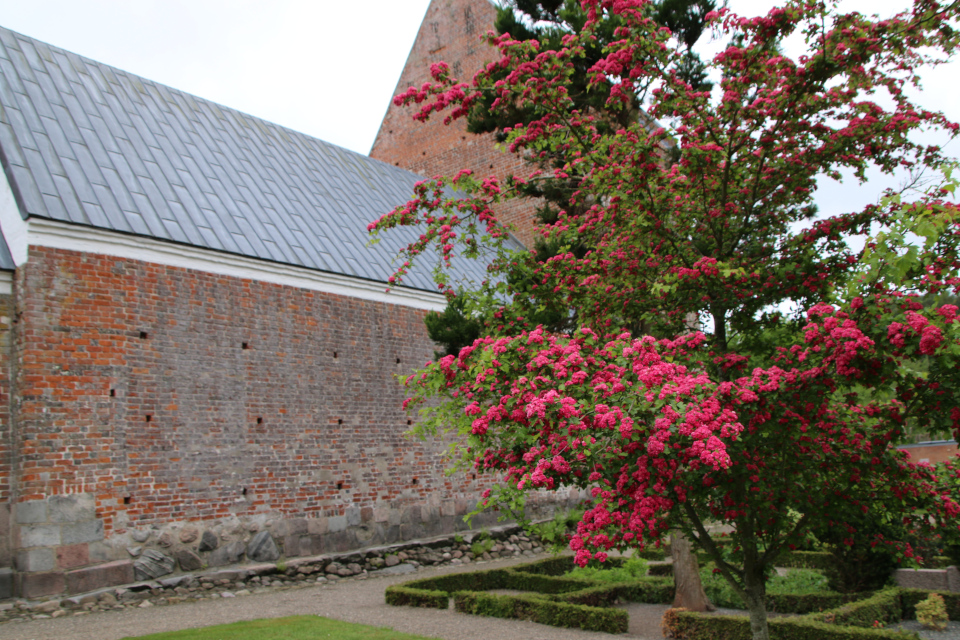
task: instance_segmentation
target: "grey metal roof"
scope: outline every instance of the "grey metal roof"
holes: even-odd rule
[[[0,230],[0,271],[11,271],[15,270],[15,264],[10,252],[4,236],[3,235],[2,230]]]
[[[418,175],[291,130],[0,28],[0,155],[24,217],[34,216],[143,236],[382,282],[395,270],[391,263],[400,248],[420,231],[387,232],[378,246],[367,247],[366,225],[409,198]],[[436,292],[426,264],[405,277],[405,286]],[[464,267],[478,280],[484,275],[477,264]]]

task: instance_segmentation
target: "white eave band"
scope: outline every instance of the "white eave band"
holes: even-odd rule
[[[445,306],[445,298],[440,294],[398,287],[387,291],[385,284],[367,280],[223,253],[141,237],[36,218],[31,218],[28,222],[27,238],[30,245],[100,254],[257,281],[426,310],[442,310]]]

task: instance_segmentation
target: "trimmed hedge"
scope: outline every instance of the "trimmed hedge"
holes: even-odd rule
[[[629,618],[625,611],[618,609],[592,607],[548,600],[534,596],[502,596],[479,592],[457,592],[454,596],[455,609],[460,612],[491,617],[524,619],[547,625],[611,633],[624,633],[628,630]]]
[[[913,633],[882,629],[851,627],[846,627],[814,621],[808,618],[774,618],[768,620],[771,640],[914,640],[919,637]],[[675,636],[687,640],[752,640],[748,616],[708,615],[683,611],[673,614],[671,623]]]
[[[952,621],[960,620],[960,593],[939,591],[930,591],[918,589],[911,589],[901,588],[900,591],[903,615],[903,619],[916,619],[916,613],[915,608],[916,604],[924,600],[932,593],[936,593],[943,597],[946,607],[949,619]]]
[[[900,640],[919,637],[915,633],[873,628],[876,621],[892,626],[904,619],[915,619],[915,606],[932,592],[926,590],[889,588],[858,601],[849,603],[828,611],[794,618],[774,618],[769,620],[771,640]],[[675,636],[690,640],[750,640],[749,618],[745,616],[719,616],[674,610],[668,617]],[[953,621],[960,616],[960,594],[939,592],[949,600],[948,613]]]
[[[523,591],[529,591],[547,594],[560,594],[587,589],[595,586],[597,582],[571,577],[553,576],[532,574],[521,571],[514,571],[509,574],[506,587],[493,587],[497,588],[508,588]],[[461,590],[480,591],[489,590],[472,586],[468,589]]]
[[[766,609],[771,612],[805,614],[829,610],[853,602],[871,597],[873,592],[846,594],[830,591],[808,594],[767,594],[765,598]]]
[[[778,556],[774,564],[778,567],[789,568],[802,568],[820,570],[824,570],[830,567],[834,561],[831,554],[827,552],[809,551],[785,551]]]
[[[885,624],[899,623],[903,618],[903,611],[900,590],[896,588],[890,588],[879,592],[865,599],[850,603],[822,613],[811,615],[809,618],[836,625],[871,628],[877,620]]]
[[[574,568],[573,556],[557,556],[541,560],[516,566],[511,570],[534,574],[541,574],[553,576],[561,576]]]
[[[558,600],[591,606],[600,607],[612,606],[617,600],[653,604],[671,604],[674,598],[675,592],[673,581],[667,578],[647,578],[637,581],[596,586],[586,589],[568,593],[558,596]]]
[[[495,617],[527,619],[544,624],[613,633],[625,633],[628,625],[627,612],[611,607],[618,600],[660,603],[672,601],[674,588],[671,578],[645,578],[639,581],[615,584],[600,584],[594,581],[564,576],[574,566],[571,557],[559,557],[516,566],[511,568],[462,573],[412,581],[387,588],[386,595],[387,604],[442,608],[447,608],[451,596],[458,611]],[[493,589],[513,589],[538,592],[524,595],[497,595],[485,592]],[[611,559],[611,565],[622,564],[622,559]]]
[[[501,618],[520,618],[554,626],[618,633],[626,632],[628,623],[627,612],[612,607],[618,601],[670,604],[675,596],[672,577],[648,577],[626,583],[602,584],[589,580],[564,576],[573,566],[571,557],[558,557],[508,568],[454,574],[412,581],[386,589],[387,604],[447,609],[451,596],[458,611]],[[932,592],[922,590],[889,588],[874,594],[843,594],[830,592],[802,595],[767,595],[767,611],[806,613],[803,617],[769,619],[771,640],[902,640],[918,636],[904,632],[872,628],[876,620],[890,625],[915,616],[915,606]],[[719,616],[672,610],[668,618],[676,636],[689,640],[750,640],[749,619],[744,616]],[[960,619],[960,594],[942,592],[951,621]],[[496,595],[484,592],[493,589],[512,589],[537,592],[523,595]],[[613,566],[621,563],[621,559],[610,559]]]
[[[513,588],[509,586],[513,571],[506,569],[492,569],[466,573],[460,573],[406,582],[401,586],[417,589],[444,592],[449,595],[456,591],[469,590],[476,590],[480,591],[503,588]]]
[[[396,606],[411,606],[429,608],[447,609],[449,605],[450,594],[445,592],[412,588],[401,585],[387,587],[385,594],[386,604]]]

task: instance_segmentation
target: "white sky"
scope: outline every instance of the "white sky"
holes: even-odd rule
[[[365,154],[369,150],[430,0],[365,0],[350,2],[319,0],[0,0],[0,26]],[[944,111],[955,121],[960,120],[960,63],[955,62],[926,75],[923,106]],[[852,209],[874,200],[880,184],[876,181],[864,190],[848,184],[822,184],[818,197],[823,214]],[[842,8],[889,15],[906,0],[849,0]],[[731,9],[749,16],[766,11],[772,4],[758,0],[731,0]],[[953,155],[960,156],[960,143],[950,146]]]

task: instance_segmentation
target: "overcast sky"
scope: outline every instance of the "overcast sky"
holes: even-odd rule
[[[349,2],[321,0],[35,0],[0,0],[0,26],[328,141],[364,154],[368,153],[430,0],[362,0]],[[960,120],[960,63],[956,62],[926,75],[923,105],[946,112],[955,121]],[[824,212],[856,206],[857,201],[872,202],[879,185],[874,183],[865,192],[846,185],[822,185],[818,199]],[[854,0],[845,2],[842,7],[889,16],[903,0]],[[731,0],[731,8],[748,16],[764,12],[771,4],[754,0]],[[960,155],[960,144],[951,145],[952,155]]]

